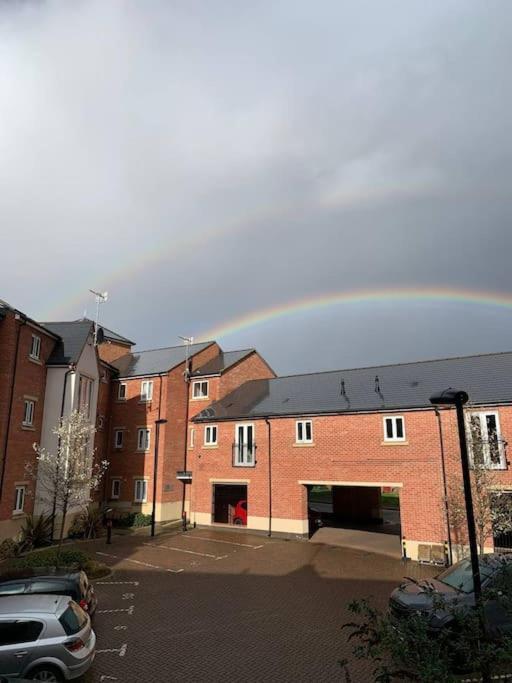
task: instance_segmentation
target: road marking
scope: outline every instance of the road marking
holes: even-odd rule
[[[512,678],[512,674],[503,674],[499,675],[495,675],[491,676],[491,680],[501,681],[508,680]],[[467,679],[463,679],[462,678],[461,683],[481,683],[482,679],[483,678],[469,678]]]
[[[101,675],[100,679],[100,683],[101,683],[106,680],[110,680],[117,681],[118,679],[118,678],[111,676],[105,675]]]
[[[156,548],[163,549],[195,555],[203,557],[211,558],[216,560],[223,559],[227,557],[227,555],[221,556],[214,555],[209,553],[205,553],[174,547],[158,544],[148,543],[144,543],[143,545]]]
[[[122,599],[124,600],[131,599],[129,600],[134,599],[135,595],[134,593],[125,593],[122,595]]]
[[[166,568],[149,563],[129,558],[123,558],[116,555],[104,553],[97,551],[96,550],[96,554],[102,556],[136,564],[171,573],[180,573],[184,571],[183,569],[172,569]]]
[[[210,538],[197,536],[184,536],[184,538],[188,538],[190,541],[195,539],[208,541],[218,543],[228,544],[255,549],[260,549],[264,547],[264,545],[254,545],[236,542]]]
[[[97,581],[93,583],[96,585],[131,585],[138,586],[140,582],[136,581]]]
[[[129,614],[130,615],[132,615],[134,610],[134,605],[133,605],[128,608],[106,609],[108,610],[97,610],[98,613],[116,613],[125,612]]]
[[[114,627],[114,630],[127,630],[127,626],[123,625],[118,625]]]
[[[126,653],[127,648],[127,644],[125,643],[119,648],[118,648],[96,649],[96,654],[107,653],[118,653],[120,657],[124,657]]]

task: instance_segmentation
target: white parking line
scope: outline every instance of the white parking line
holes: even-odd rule
[[[116,555],[104,553],[97,551],[96,550],[96,554],[102,556],[136,564],[171,573],[180,573],[184,571],[183,569],[173,569],[165,568],[160,566],[145,562],[129,558],[124,558]]]
[[[226,555],[222,556],[213,555],[209,553],[205,553],[183,549],[159,544],[148,543],[144,543],[143,545],[156,548],[163,549],[195,555],[210,558],[217,560],[224,559],[229,556]]]
[[[134,610],[134,605],[133,605],[128,608],[121,608],[111,609],[97,610],[98,614],[127,612],[130,615],[132,615]]]
[[[96,580],[95,585],[133,585],[138,586],[140,582],[136,581],[97,581]]]
[[[260,549],[264,547],[264,545],[254,545],[236,542],[210,538],[197,536],[196,535],[190,536],[186,536],[182,536],[191,540],[197,539],[216,543],[220,543],[238,546],[250,548],[255,549]]]
[[[118,648],[96,649],[96,654],[105,653],[118,653],[120,657],[124,657],[126,653],[127,648],[127,644],[125,643],[119,648]]]

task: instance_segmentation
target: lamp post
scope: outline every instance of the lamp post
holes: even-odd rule
[[[157,487],[158,457],[160,425],[168,423],[166,419],[159,419],[155,421],[156,428],[155,439],[154,468],[153,475],[153,491],[152,506],[151,529],[151,537],[155,537],[156,499]]]
[[[430,396],[430,402],[436,406],[454,406],[456,410],[461,460],[461,464],[466,512],[468,533],[475,601],[480,624],[481,634],[485,636],[485,618],[482,601],[482,589],[473,505],[469,462],[463,406],[467,403],[469,398],[466,391],[449,388]],[[482,679],[484,683],[490,682],[490,676],[486,666],[482,669]]]

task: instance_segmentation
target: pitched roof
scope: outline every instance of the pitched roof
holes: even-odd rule
[[[103,331],[105,339],[119,342],[123,344],[129,345],[131,346],[135,344],[135,342],[130,340],[127,338],[111,330],[100,324],[99,326]],[[87,321],[93,324],[95,322],[87,318],[84,318],[76,322]]]
[[[255,352],[255,349],[245,349],[226,352],[222,352],[217,356],[196,370],[191,374],[194,376],[201,376],[221,374],[241,360]]]
[[[430,407],[429,397],[435,392],[451,386],[468,392],[471,404],[498,404],[512,401],[512,352],[499,353],[342,370],[249,381],[199,414],[195,419],[202,420],[331,413],[342,413],[408,409]]]
[[[48,330],[40,323],[31,318],[21,311],[15,308],[5,301],[0,299],[0,320],[6,317],[8,311],[15,314],[19,314],[23,320],[38,328],[50,336],[56,338],[55,334],[49,330]]]
[[[49,322],[41,323],[41,326],[60,337],[60,339],[55,346],[47,362],[48,365],[65,365],[78,362],[89,335],[92,331],[93,327],[93,323],[87,319],[81,321],[59,322]]]
[[[186,348],[184,344],[179,346],[170,347],[145,351],[129,353],[112,362],[112,365],[118,370],[120,378],[151,375],[167,372],[186,360]],[[211,345],[214,342],[210,342],[198,343],[190,345],[189,350],[190,356],[194,355]]]

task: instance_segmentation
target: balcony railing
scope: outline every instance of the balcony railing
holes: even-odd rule
[[[482,466],[491,469],[507,469],[506,449],[507,443],[503,438],[494,436],[487,439],[482,438],[478,439],[469,436],[469,447],[471,463],[472,466]]]
[[[242,467],[254,467],[256,463],[256,451],[257,447],[255,443],[232,443],[233,466]]]

